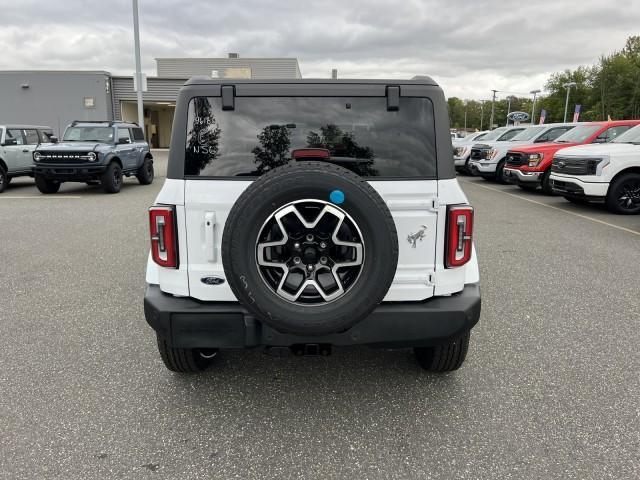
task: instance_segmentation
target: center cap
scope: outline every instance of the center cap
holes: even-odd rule
[[[318,260],[317,255],[317,251],[315,247],[313,247],[309,246],[304,249],[303,254],[304,263],[307,264],[316,264]]]

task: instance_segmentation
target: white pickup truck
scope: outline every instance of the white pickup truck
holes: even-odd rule
[[[640,214],[640,125],[627,131],[609,143],[580,145],[562,149],[554,156],[551,169],[550,182],[554,192],[564,196],[568,200],[575,203],[604,202],[609,210],[622,214]]]
[[[472,146],[478,141],[485,138],[489,131],[481,131],[477,132],[471,133],[465,137],[452,139],[452,142],[454,150],[454,160],[456,171],[468,172],[468,162]]]
[[[484,142],[480,145],[474,145],[470,156],[469,167],[474,174],[489,180],[494,180],[503,183],[503,172],[506,161],[507,152],[515,145],[529,144],[551,142],[561,135],[575,126],[575,124],[567,123],[557,123],[555,124],[541,125],[524,127],[520,126],[516,134],[507,139]]]

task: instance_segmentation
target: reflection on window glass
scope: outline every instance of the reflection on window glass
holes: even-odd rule
[[[9,129],[6,133],[6,139],[9,140],[15,140],[15,144],[18,145],[23,145],[24,143],[23,135],[21,130],[13,129]]]
[[[219,98],[199,97],[190,102],[185,157],[185,175],[216,176],[258,176],[272,169],[290,162],[298,149],[327,149],[330,160],[363,176],[400,177],[434,177],[436,173],[433,109],[431,102],[423,98],[401,98],[399,111],[387,112],[385,97],[350,98],[320,97],[237,97],[234,111],[222,111]]]

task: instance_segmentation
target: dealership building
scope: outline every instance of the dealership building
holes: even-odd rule
[[[132,76],[115,76],[106,71],[52,71],[27,70],[23,71],[0,71],[0,124],[30,124],[50,126],[59,137],[73,120],[121,120],[134,122],[138,120],[136,98]],[[145,133],[153,148],[165,148],[169,146],[175,103],[179,89],[192,75],[204,75],[221,78],[284,79],[302,78],[297,58],[241,58],[235,53],[225,58],[156,58],[157,76],[146,78],[146,90],[143,94]]]

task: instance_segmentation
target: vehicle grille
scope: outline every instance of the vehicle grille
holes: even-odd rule
[[[600,160],[600,159],[575,158],[565,157],[559,157],[555,156],[553,160],[551,170],[552,172],[565,174],[578,175],[588,175],[596,172],[591,173],[591,171]]]
[[[86,155],[90,152],[57,152],[38,151],[41,155],[39,163],[54,164],[62,164],[87,163]]]
[[[528,157],[521,153],[515,152],[508,152],[506,156],[506,165],[511,166],[519,166],[524,165],[528,163]]]

